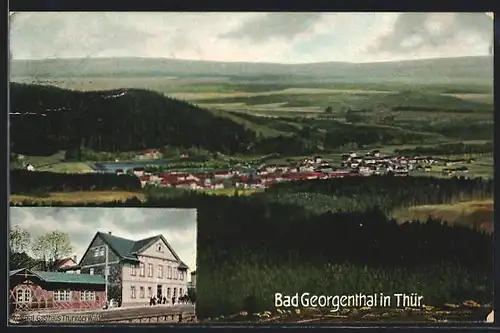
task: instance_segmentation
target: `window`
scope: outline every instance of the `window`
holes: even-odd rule
[[[95,300],[95,292],[93,291],[82,291],[80,294],[80,299],[86,301]]]
[[[139,297],[142,299],[146,298],[145,297],[145,291],[144,287],[141,286],[140,289],[140,293]]]
[[[104,256],[105,254],[105,247],[101,247],[99,250],[99,254],[100,256]]]
[[[135,264],[131,264],[130,266],[131,270],[130,272],[131,276],[136,276],[137,272],[136,271],[136,266]]]
[[[157,247],[157,252],[163,252],[162,244],[158,244]]]
[[[173,279],[177,280],[178,278],[178,270],[174,269],[173,274]]]
[[[158,278],[163,278],[163,267],[162,265],[158,265]]]
[[[153,264],[148,264],[148,277],[153,277]]]
[[[90,268],[89,273],[90,275],[94,275],[94,268]]]
[[[94,251],[94,257],[97,257],[95,258],[99,257],[99,248],[95,248]]]
[[[184,279],[184,273],[185,272],[181,271],[179,273],[179,280],[183,281]]]
[[[145,276],[145,267],[144,263],[140,263],[140,276]]]
[[[153,287],[148,287],[148,295],[150,299],[153,295],[152,288]]]
[[[171,288],[169,288],[171,287],[167,288],[167,298],[171,298]]]
[[[29,289],[18,289],[16,294],[17,300],[17,302],[31,302],[31,290]]]
[[[136,288],[135,286],[131,286],[131,298],[134,299],[136,298]]]
[[[183,294],[183,289],[181,288],[179,288],[179,294],[182,298]]]
[[[71,291],[69,290],[57,290],[55,291],[54,292],[54,301],[69,301],[71,298]]]
[[[167,275],[168,273],[167,277],[168,279],[172,279],[172,267],[170,266],[168,266],[168,271]]]

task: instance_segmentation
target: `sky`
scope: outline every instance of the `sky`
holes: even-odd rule
[[[77,261],[81,259],[97,231],[106,232],[111,231],[113,235],[133,240],[137,240],[162,234],[178,255],[189,267],[189,271],[196,271],[196,209],[119,208],[59,207],[10,207],[10,227],[18,226],[29,231],[33,240],[40,235],[57,230],[67,232],[74,250],[71,256],[76,255]]]
[[[180,13],[168,12],[23,12],[10,14],[10,50],[12,59],[76,58],[101,57],[140,57],[242,62],[304,63],[337,61],[360,62],[388,61],[446,57],[488,55],[493,36],[493,20],[485,13],[327,13],[241,12],[207,13],[188,12]]]

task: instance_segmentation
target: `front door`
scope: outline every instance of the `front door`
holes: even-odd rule
[[[157,285],[157,298],[160,299],[163,297],[162,294],[162,285]]]

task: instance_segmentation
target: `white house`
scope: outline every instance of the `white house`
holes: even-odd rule
[[[176,300],[187,293],[188,267],[179,257],[163,235],[158,235],[136,241],[115,236],[110,233],[97,232],[79,264],[82,274],[98,274],[106,276],[106,266],[108,273],[107,289],[108,293],[108,299],[120,300],[122,307],[142,305],[149,305],[150,297],[155,296],[162,299],[166,297],[166,304],[172,304],[172,297]]]

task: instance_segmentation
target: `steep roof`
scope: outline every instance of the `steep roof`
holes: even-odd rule
[[[129,260],[136,261],[138,260],[137,255],[150,246],[155,242],[161,239],[166,244],[168,248],[172,253],[176,260],[180,262],[179,268],[185,268],[181,266],[187,267],[180,259],[179,257],[168,242],[162,235],[158,235],[142,239],[136,241],[120,237],[115,236],[109,233],[97,232],[94,239],[99,236],[122,260]]]
[[[53,283],[61,283],[84,284],[105,284],[105,278],[101,275],[77,274],[71,274],[59,272],[32,271],[31,271],[25,268],[21,269],[10,271],[10,277],[24,270],[36,276],[42,280],[46,282]]]
[[[119,237],[109,234],[110,233],[97,232],[96,237],[98,236],[105,241],[110,248],[122,259],[129,260],[137,260],[136,256],[132,255],[133,250],[136,242],[135,241]]]

